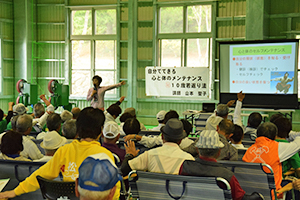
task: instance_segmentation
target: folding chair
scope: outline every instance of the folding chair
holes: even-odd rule
[[[276,189],[273,170],[270,166],[264,163],[250,163],[239,161],[225,161],[219,160],[218,162],[222,164],[225,167],[233,171],[235,176],[239,182],[241,187],[245,190],[246,193],[250,194],[253,192],[258,192],[264,196],[265,200],[271,200],[273,195],[274,195],[276,200],[277,198],[276,193]]]
[[[49,180],[44,178],[40,176],[37,176],[38,184],[39,182],[41,192],[44,199],[53,200],[61,199],[62,200],[64,199],[69,200],[79,200],[75,193],[75,182],[68,182]]]
[[[231,191],[229,183],[223,178],[207,177],[200,177],[186,176],[166,174],[138,171],[132,171],[129,175],[129,182],[131,189],[132,197],[137,198],[141,200],[164,199],[173,199],[177,200],[182,199],[201,199],[219,200],[223,199],[228,200],[232,199],[231,195]],[[225,186],[225,188],[220,188],[218,184]]]

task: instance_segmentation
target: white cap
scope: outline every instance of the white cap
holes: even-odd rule
[[[165,116],[167,112],[163,110],[162,110],[158,112],[156,116],[157,120],[160,120],[158,121],[164,120]]]
[[[120,132],[119,127],[117,123],[113,121],[109,121],[105,123],[104,126],[103,133],[104,137],[111,139],[114,139]]]
[[[220,141],[218,132],[214,130],[205,130],[201,132],[199,136],[199,139],[195,146],[198,148],[216,149],[223,148],[224,146],[224,144]]]
[[[40,145],[42,148],[52,150],[57,149],[65,144],[67,140],[65,139],[67,138],[60,136],[56,131],[53,131],[46,133],[43,139],[43,140]]]

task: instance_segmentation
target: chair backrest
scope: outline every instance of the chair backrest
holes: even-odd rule
[[[220,161],[222,160],[218,161],[220,163],[225,167],[233,171],[242,188],[246,191],[246,193],[250,194],[253,192],[258,192],[262,194],[266,200],[271,200],[272,198],[272,192],[276,199],[276,190],[274,178],[274,174],[272,169],[269,165],[262,163],[248,163],[240,161]]]
[[[10,179],[8,183],[4,188],[3,191],[6,191],[11,190],[18,186],[19,182],[21,182],[22,181],[37,169],[44,164],[46,163],[44,162],[34,162],[20,161],[4,160],[0,160],[0,164],[1,168],[0,173],[0,179],[4,179],[8,178]],[[34,192],[33,192],[26,194],[24,194],[13,199],[26,199],[24,200],[33,199],[41,199],[42,197],[41,193],[38,191]]]
[[[238,160],[241,161],[242,161],[242,157],[243,157],[247,150],[248,149],[238,149]]]
[[[132,171],[129,175],[129,182],[133,198],[139,198],[140,200],[163,199],[205,199],[216,200],[225,199],[227,200],[232,199],[231,195],[231,191],[229,183],[223,178],[207,177],[200,177],[186,176],[166,174],[138,171]],[[223,189],[218,186],[219,181],[226,187]]]
[[[206,122],[206,121],[209,117],[211,114],[206,113],[204,114],[199,114],[199,117],[194,119],[195,121],[194,123],[196,128],[196,132],[205,130]]]
[[[36,177],[40,186],[40,189],[45,200],[46,199],[53,200],[62,199],[73,200],[77,200],[80,198],[76,197],[75,190],[75,182],[68,182],[49,180],[44,178],[40,176],[38,176]]]

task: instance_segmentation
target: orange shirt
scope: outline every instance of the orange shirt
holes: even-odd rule
[[[281,188],[282,176],[282,165],[279,158],[278,149],[278,142],[277,142],[266,137],[258,137],[255,142],[246,152],[242,160],[246,162],[261,163],[265,163],[271,166],[273,170],[276,188],[277,191]]]

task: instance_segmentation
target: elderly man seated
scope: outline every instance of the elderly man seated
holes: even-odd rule
[[[179,145],[181,141],[185,136],[183,129],[183,123],[177,119],[170,119],[162,129],[161,128],[162,134],[163,146],[146,151],[142,154],[137,157],[138,152],[135,148],[134,142],[130,141],[127,142],[127,147],[125,144],[126,151],[126,155],[121,167],[122,175],[126,175],[132,170],[146,170],[151,172],[171,174],[178,174],[181,164],[186,160],[194,160],[194,158],[189,154],[185,152],[180,149]]]
[[[248,148],[243,158],[243,161],[248,162],[261,163],[265,163],[271,166],[274,172],[274,176],[276,188],[277,191],[281,188],[282,176],[282,165],[281,163],[285,161],[291,157],[300,150],[300,137],[296,137],[294,141],[290,143],[280,142],[276,142],[275,140],[278,130],[275,124],[269,122],[265,122],[258,127],[257,132],[257,138],[252,146]],[[278,198],[282,198],[282,194],[278,194]]]
[[[116,192],[116,183],[122,179],[115,164],[111,158],[107,156],[107,155],[103,153],[92,155],[86,158],[82,163],[79,168],[79,176],[76,180],[75,184],[76,184],[75,188],[76,196],[81,200],[112,200],[115,192]]]
[[[198,149],[199,157],[194,161],[188,160],[184,161],[180,169],[179,174],[182,175],[198,176],[203,177],[221,177],[225,179],[229,182],[231,188],[233,200],[254,200],[254,199],[258,200],[263,199],[258,193],[254,193],[251,195],[246,195],[244,190],[241,187],[238,181],[234,175],[233,172],[219,164],[216,159],[218,158],[224,145],[219,139],[219,135],[216,131],[210,130],[206,130],[201,132],[196,146]]]

